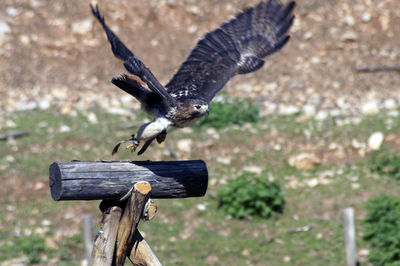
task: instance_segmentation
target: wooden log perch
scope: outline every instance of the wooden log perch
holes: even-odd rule
[[[118,200],[128,193],[130,188],[138,181],[144,181],[149,182],[152,188],[150,198],[174,198],[197,197],[204,196],[207,189],[208,181],[208,172],[205,162],[201,160],[191,160],[189,161],[167,161],[163,162],[143,161],[110,161],[88,162],[82,161],[60,162],[55,162],[50,165],[50,184],[51,194],[54,200],[92,200],[107,199]]]

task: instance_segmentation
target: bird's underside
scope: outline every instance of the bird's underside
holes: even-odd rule
[[[143,110],[154,117],[154,121],[145,124],[140,127],[136,134],[129,139],[132,143],[129,147],[134,151],[143,140],[145,142],[138,154],[142,154],[155,139],[160,143],[164,141],[169,127],[184,127],[190,125],[203,116],[208,113],[208,105],[216,95],[233,76],[253,72],[261,68],[264,64],[263,58],[279,50],[286,44],[290,37],[287,33],[294,20],[293,10],[295,5],[294,1],[284,5],[277,0],[270,0],[267,2],[263,2],[240,13],[233,19],[223,24],[215,30],[208,33],[198,42],[172,79],[165,86],[161,85],[151,72],[122,42],[111,30],[107,25],[97,6],[90,5],[92,12],[102,25],[115,56],[124,62],[124,66],[131,75],[122,75],[112,79],[112,83],[133,96],[141,103]],[[117,151],[122,141],[113,149],[113,154]]]

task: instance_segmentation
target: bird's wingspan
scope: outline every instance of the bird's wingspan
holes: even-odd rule
[[[104,18],[101,14],[99,10],[97,4],[94,8],[90,3],[90,7],[93,14],[98,20],[101,23],[109,41],[114,55],[121,60],[124,61],[124,65],[127,70],[132,74],[139,76],[148,86],[150,90],[158,94],[168,105],[172,106],[176,106],[176,99],[174,99],[158,81],[147,67],[127,48],[124,44],[113,32],[107,25]]]
[[[204,38],[200,40],[177,72],[165,87],[170,94],[175,98],[182,101],[186,98],[200,98],[210,102],[229,80],[231,78],[237,74],[243,74],[255,71],[262,67],[265,64],[263,58],[277,51],[285,45],[290,37],[287,32],[293,22],[294,17],[292,11],[295,5],[294,1],[286,5],[281,4],[278,0],[270,0],[267,2],[262,2],[256,6],[248,9],[241,13],[234,19],[221,25],[221,27],[207,34]]]

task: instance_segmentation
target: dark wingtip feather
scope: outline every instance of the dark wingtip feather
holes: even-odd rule
[[[94,8],[91,2],[89,5],[92,13],[99,21],[102,25],[104,24],[105,20],[104,21],[104,16],[102,16],[100,12],[97,3]]]
[[[279,37],[286,33],[288,30],[292,25],[294,21],[295,17],[294,15],[292,16],[291,16],[289,20],[285,23],[281,25],[276,34]]]
[[[119,148],[122,143],[123,142],[121,142],[117,144],[112,151],[112,156],[116,153],[117,153]]]

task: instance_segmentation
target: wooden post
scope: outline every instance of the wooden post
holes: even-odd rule
[[[122,214],[122,209],[118,206],[112,206],[103,211],[103,216],[101,224],[101,227],[95,240],[92,255],[92,265],[107,266],[111,266],[113,261],[114,251],[119,225],[120,218]]]
[[[357,262],[357,254],[355,236],[354,212],[354,209],[351,207],[345,207],[343,211],[344,219],[344,220],[345,242],[347,266],[356,266]]]
[[[139,182],[134,185],[133,193],[130,196],[121,219],[118,232],[118,239],[116,257],[116,265],[120,266],[124,264],[127,255],[130,250],[133,246],[134,234],[137,228],[139,222],[142,216],[144,207],[147,201],[149,192],[151,191],[151,185],[147,182]]]
[[[93,215],[91,214],[84,214],[82,218],[83,218],[84,239],[85,247],[85,251],[88,264],[89,265],[91,265],[91,257],[93,246]]]
[[[135,244],[131,250],[130,255],[129,253],[129,258],[134,265],[143,265],[156,266],[160,266],[162,265],[158,259],[155,255],[152,250],[148,244],[144,239],[138,230],[135,231],[134,240]]]

